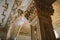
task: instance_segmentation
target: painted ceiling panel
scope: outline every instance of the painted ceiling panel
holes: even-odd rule
[[[56,23],[57,25],[60,21],[60,0],[56,0],[56,1],[53,5],[54,11],[54,15],[52,16],[52,20],[54,28],[57,27]]]

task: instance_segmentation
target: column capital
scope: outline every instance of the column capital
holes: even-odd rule
[[[34,0],[36,4],[37,9],[45,13],[42,14],[52,15],[53,15],[54,11],[53,6],[52,8],[52,4],[56,1],[54,0]],[[42,13],[39,14],[41,15]]]

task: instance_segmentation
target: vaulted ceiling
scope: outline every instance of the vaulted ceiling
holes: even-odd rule
[[[58,31],[59,34],[60,35],[59,29],[60,29],[60,0],[56,0],[56,2],[53,4],[53,7],[55,11],[54,11],[54,15],[52,15],[52,23],[55,30]],[[23,25],[22,29],[20,30],[24,32],[28,31],[27,32],[30,32],[30,27],[27,27],[31,25],[28,25],[29,23]],[[15,0],[19,2],[20,0]],[[1,9],[0,9],[0,12],[1,12]],[[0,14],[2,14],[0,13]],[[13,3],[13,2],[12,2]],[[2,17],[2,16],[1,16]],[[1,20],[1,19],[0,20]],[[27,25],[28,25],[28,26]],[[59,29],[58,28],[59,28]],[[57,29],[58,29],[58,30]]]

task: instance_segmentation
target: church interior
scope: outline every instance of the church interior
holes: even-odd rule
[[[60,40],[60,0],[0,0],[0,40]]]

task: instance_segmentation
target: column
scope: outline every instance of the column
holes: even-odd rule
[[[31,28],[31,40],[34,40],[34,29],[32,25]]]
[[[35,5],[37,9],[37,12],[39,20],[40,27],[41,33],[41,40],[56,40],[55,35],[53,29],[54,31],[52,24],[51,15],[53,15],[54,11],[53,6],[52,8],[52,3],[56,2],[54,1],[56,0],[33,0],[35,1]]]

